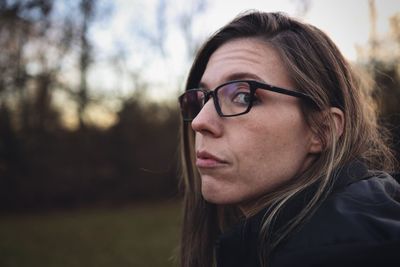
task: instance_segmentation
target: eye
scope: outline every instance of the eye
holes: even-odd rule
[[[225,108],[229,106],[234,107],[234,106],[241,107],[248,107],[252,103],[258,100],[251,91],[249,83],[245,82],[233,82],[223,86],[218,89],[218,96],[219,104]]]
[[[239,82],[237,83],[232,83],[225,86],[222,90],[225,97],[230,103],[242,105],[248,105],[251,101],[251,95],[249,85],[248,83]]]
[[[231,101],[234,103],[245,105],[249,105],[251,101],[251,94],[248,92],[243,92],[245,91],[240,92],[238,91],[233,96]]]

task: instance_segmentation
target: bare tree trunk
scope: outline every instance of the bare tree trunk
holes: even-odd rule
[[[88,70],[91,63],[92,49],[90,43],[88,39],[88,30],[91,19],[93,14],[94,6],[94,0],[82,0],[80,6],[82,14],[82,21],[80,39],[81,50],[80,57],[80,82],[78,94],[78,106],[79,126],[81,129],[86,127],[85,126],[84,114],[89,101],[88,97],[88,93],[87,76]]]

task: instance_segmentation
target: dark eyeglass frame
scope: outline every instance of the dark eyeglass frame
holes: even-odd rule
[[[217,112],[220,117],[232,117],[242,115],[248,113],[251,109],[253,105],[254,97],[256,89],[261,89],[270,91],[291,96],[304,99],[305,100],[310,101],[310,103],[315,104],[314,100],[311,96],[304,93],[291,90],[275,86],[265,83],[254,80],[233,80],[222,84],[211,90],[199,89],[201,88],[187,90],[182,94],[178,98],[181,109],[183,120],[188,122],[192,121],[195,117],[191,119],[185,118],[183,112],[183,101],[184,97],[188,92],[199,91],[204,94],[204,101],[203,106],[199,109],[199,113],[201,110],[208,101],[211,96],[212,98]],[[250,101],[248,107],[243,112],[227,115],[223,114],[218,100],[217,94],[220,89],[227,85],[231,84],[233,83],[246,83],[249,85],[250,93]]]

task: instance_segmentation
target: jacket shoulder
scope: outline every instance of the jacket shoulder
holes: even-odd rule
[[[311,246],[314,241],[320,246],[322,241],[328,243],[351,242],[352,240],[360,242],[369,241],[371,242],[395,239],[400,240],[400,190],[399,186],[395,180],[386,174],[382,173],[353,183],[332,194],[320,207],[300,231],[299,234],[307,234],[303,236]]]
[[[379,262],[384,258],[392,262],[397,255],[394,251],[400,249],[400,186],[393,178],[384,173],[375,173],[374,175],[362,180],[354,182],[331,194],[302,227],[296,232],[292,234],[286,242],[282,244],[276,258],[282,262],[290,260],[291,264],[298,262],[309,262],[305,258],[310,259],[315,264],[323,262],[326,267],[328,262],[342,265],[348,262],[357,267],[357,261],[364,266],[373,266],[374,259]],[[396,263],[400,263],[400,257]]]

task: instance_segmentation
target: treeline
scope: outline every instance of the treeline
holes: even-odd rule
[[[176,110],[160,105],[153,104],[144,106],[140,105],[136,100],[127,101],[119,114],[119,122],[114,126],[105,130],[90,127],[73,131],[66,130],[61,128],[48,131],[43,128],[33,129],[29,132],[18,131],[12,128],[10,112],[2,106],[0,114],[0,210],[10,210],[43,209],[62,207],[76,207],[83,204],[104,203],[118,204],[140,199],[169,199],[177,197],[177,178],[178,118]],[[157,118],[157,113],[162,113],[162,119]]]

